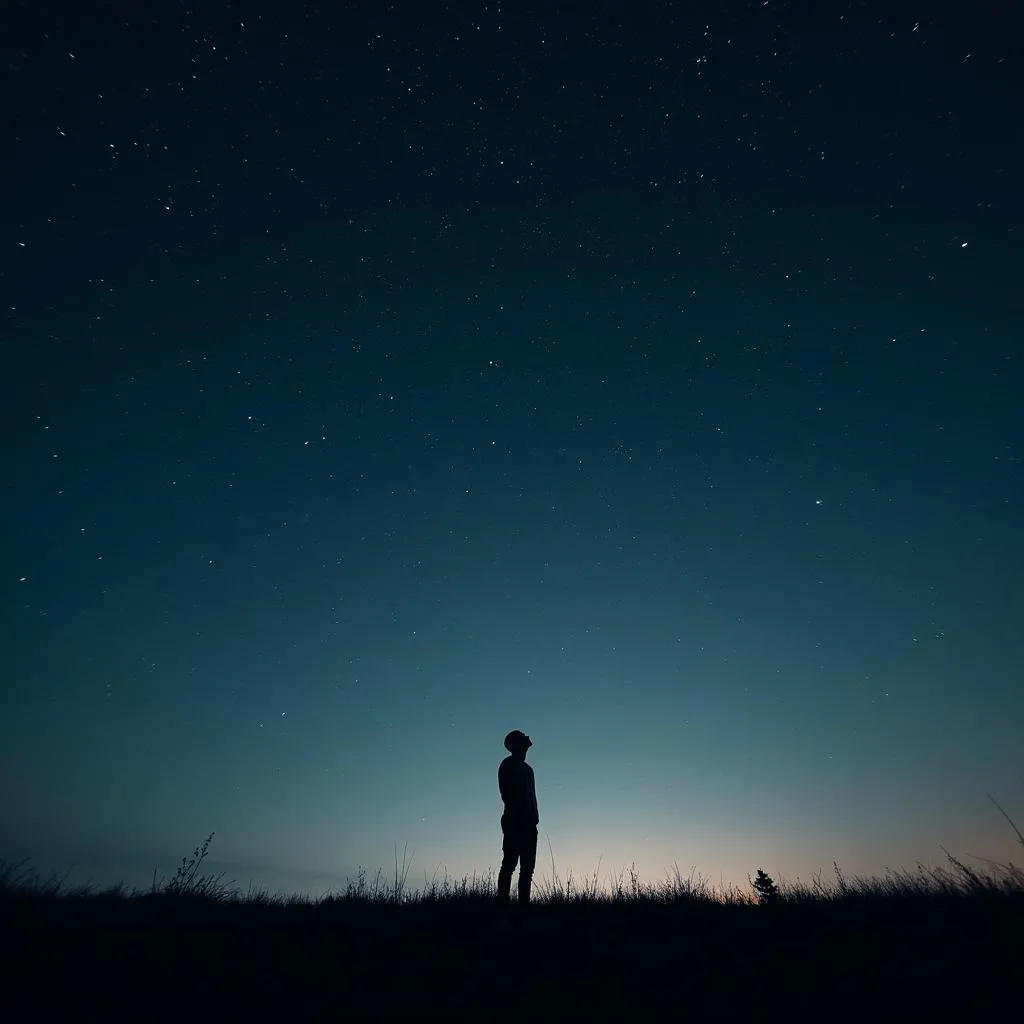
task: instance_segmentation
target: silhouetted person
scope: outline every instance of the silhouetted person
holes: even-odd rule
[[[505,808],[500,820],[503,836],[503,857],[497,884],[499,901],[507,905],[510,900],[511,880],[518,861],[519,867],[518,893],[520,905],[524,906],[529,902],[532,878],[536,860],[539,818],[533,769],[525,760],[527,751],[532,745],[530,737],[515,729],[505,737],[504,746],[511,753],[498,766],[498,786]]]

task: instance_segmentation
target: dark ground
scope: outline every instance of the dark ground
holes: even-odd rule
[[[4,1018],[10,1021],[123,1017],[142,1019],[352,1019],[364,1016],[491,1020],[625,1019],[972,1020],[1015,1019],[1024,964],[1024,894],[964,898],[814,903],[774,906],[600,904],[536,905],[503,921],[491,903],[477,899],[443,904],[377,905],[370,904],[264,905],[167,897],[5,898],[0,905],[4,948]]]

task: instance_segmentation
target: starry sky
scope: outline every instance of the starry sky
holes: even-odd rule
[[[47,869],[142,884],[216,830],[211,859],[241,882],[312,891],[409,856],[410,880],[493,871],[501,859],[496,771],[507,730],[528,731],[541,811],[539,873],[611,874],[632,864],[654,882],[674,868],[740,884],[757,867],[802,880],[838,860],[849,874],[943,862],[940,844],[962,856],[1013,857],[1013,836],[985,793],[1017,813],[1024,804],[1022,353],[1022,67],[1013,5],[997,3],[593,2],[167,3],[9,4],[1,47],[4,188],[0,198],[0,343],[3,347],[0,671],[0,851]]]

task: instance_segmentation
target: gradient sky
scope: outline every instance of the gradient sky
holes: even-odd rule
[[[1014,857],[1013,836],[985,793],[1024,818],[1024,548],[1021,53],[1010,4],[748,2],[537,4],[455,3],[9,5],[2,40],[3,171],[0,342],[3,346],[0,675],[0,853],[51,869],[140,883],[216,831],[212,857],[239,881],[315,891],[409,851],[411,880],[493,870],[501,859],[496,771],[508,729],[530,732],[541,817],[539,871],[607,875],[633,863],[653,882],[674,867],[737,883],[757,868],[803,880],[837,860],[851,874],[943,861],[940,844],[961,856]]]

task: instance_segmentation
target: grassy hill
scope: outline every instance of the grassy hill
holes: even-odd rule
[[[678,876],[660,885],[643,884],[634,876],[599,890],[595,881],[542,884],[529,908],[498,908],[490,879],[441,880],[413,893],[397,865],[393,878],[361,876],[345,890],[314,901],[245,893],[200,871],[209,840],[169,880],[144,892],[65,890],[56,881],[41,882],[20,864],[0,871],[0,911],[7,1020],[126,1016],[138,1019],[354,1019],[378,1017],[491,1020],[631,1019],[1002,1020],[1018,1015],[1024,951],[1024,872],[1012,864],[993,864],[978,872],[950,855],[948,867],[846,880],[837,867],[834,878],[807,886],[760,886],[721,894],[700,880]]]

